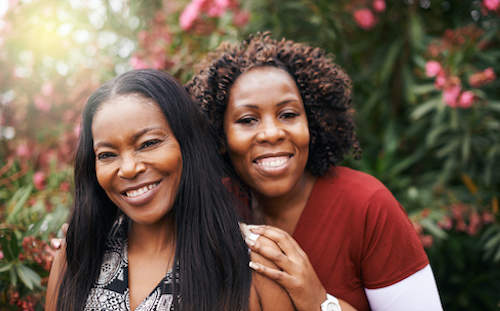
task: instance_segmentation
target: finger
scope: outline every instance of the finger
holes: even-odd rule
[[[286,273],[277,269],[266,267],[267,266],[251,261],[249,263],[249,267],[253,269],[254,271],[267,277],[272,280],[276,281],[279,284],[285,288],[289,287],[294,281],[293,277]]]
[[[51,246],[55,249],[59,249],[61,247],[63,239],[59,238],[55,238],[51,239]]]
[[[63,236],[66,237],[69,225],[68,223],[64,223],[61,228],[62,232],[63,232]]]
[[[283,251],[287,255],[293,257],[307,257],[306,253],[302,249],[292,236],[285,231],[275,227],[267,225],[258,225],[260,226],[252,225],[248,225],[248,229],[252,232],[258,234],[267,238],[275,242]]]
[[[246,237],[245,241],[252,251],[257,253],[270,260],[281,269],[287,270],[290,263],[290,261],[287,257],[276,244],[276,243],[264,237],[260,237],[255,241]]]

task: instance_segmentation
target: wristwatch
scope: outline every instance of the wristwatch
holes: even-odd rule
[[[325,301],[321,304],[321,311],[341,311],[341,306],[340,308],[339,300],[333,296],[327,293],[326,295],[327,297]]]

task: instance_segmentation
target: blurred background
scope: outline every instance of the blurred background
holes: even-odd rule
[[[67,217],[72,198],[72,154],[78,134],[81,108],[89,94],[103,82],[121,73],[136,68],[154,68],[167,71],[184,83],[191,77],[199,60],[223,41],[237,42],[256,31],[270,31],[275,39],[286,38],[324,48],[353,79],[358,131],[364,156],[358,161],[348,157],[343,164],[374,175],[387,185],[406,209],[430,258],[446,310],[500,310],[500,220],[498,199],[500,194],[500,78],[500,0],[191,0],[0,0],[0,310],[43,310],[45,287],[54,252],[49,239],[61,234],[60,227]]]

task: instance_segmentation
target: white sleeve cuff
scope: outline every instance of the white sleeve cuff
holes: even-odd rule
[[[365,288],[365,292],[367,296],[372,311],[398,311],[402,310],[409,311],[442,311],[443,309],[436,284],[431,267],[428,264],[427,266],[406,278],[392,285],[386,287],[374,289],[369,289]]]

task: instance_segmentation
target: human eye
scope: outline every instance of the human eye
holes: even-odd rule
[[[283,112],[281,115],[282,118],[287,119],[292,119],[297,117],[301,115],[300,114],[295,112]]]
[[[155,146],[161,142],[160,140],[149,140],[145,142],[140,146],[139,150],[140,148],[140,150],[148,148]]]
[[[102,153],[98,153],[97,156],[96,156],[99,161],[104,161],[109,160],[115,157],[116,155],[114,153],[108,152],[100,152]]]
[[[257,120],[256,118],[249,116],[244,116],[246,117],[239,118],[236,122],[236,123],[243,124],[250,124],[256,122]]]

